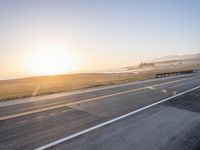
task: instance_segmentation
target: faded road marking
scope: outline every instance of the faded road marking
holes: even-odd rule
[[[97,125],[84,130],[79,132],[66,137],[53,142],[43,146],[35,149],[36,150],[43,150],[54,146],[61,143],[65,142],[81,135],[85,134],[89,132],[97,129],[107,125],[115,122],[130,116],[144,110],[159,104],[174,98],[185,94],[200,88],[200,86],[196,87],[191,89],[178,94],[167,98],[162,100],[161,100],[158,102],[152,104],[139,109],[126,114],[113,119],[102,123]]]
[[[151,86],[146,86],[144,87],[131,90],[129,90],[121,92],[110,94],[106,95],[93,98],[83,100],[75,102],[68,103],[64,104],[56,105],[58,106],[53,106],[49,107],[36,110],[29,111],[15,114],[6,116],[0,117],[0,121],[2,121],[15,118],[24,116],[33,114],[47,111],[56,109],[65,107],[74,105],[79,104],[95,101],[101,99],[110,97],[124,94],[133,92],[142,90],[147,89],[149,89],[149,87],[154,87],[152,88],[159,86],[165,85],[178,82],[187,80],[197,78],[199,78],[199,76],[194,76],[196,77],[191,77],[177,80],[173,81],[166,82],[158,84],[150,85]]]

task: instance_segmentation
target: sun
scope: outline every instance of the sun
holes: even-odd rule
[[[67,73],[71,72],[76,71],[78,65],[77,61],[78,62],[75,58],[75,56],[69,51],[59,46],[51,45],[52,46],[47,46],[39,48],[36,50],[34,50],[30,53],[29,54],[27,62],[27,67],[30,73],[40,75],[54,75]]]

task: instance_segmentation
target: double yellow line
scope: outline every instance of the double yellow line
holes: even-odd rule
[[[43,108],[35,110],[24,112],[19,113],[11,115],[7,115],[7,116],[0,117],[0,121],[8,120],[11,119],[24,116],[33,114],[47,111],[56,109],[65,107],[73,105],[85,103],[95,101],[101,99],[110,97],[124,94],[137,91],[147,89],[151,89],[148,87],[153,87],[169,84],[178,82],[187,80],[197,78],[200,76],[194,76],[196,77],[191,77],[177,80],[173,81],[165,82],[166,83],[155,84],[147,86],[144,87],[131,90],[129,90],[125,91],[112,94],[108,94],[106,95],[93,98],[83,100],[75,102],[73,102],[65,104],[61,104],[56,106],[52,106],[47,108]]]

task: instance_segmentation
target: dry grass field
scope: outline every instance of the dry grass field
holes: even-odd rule
[[[114,84],[124,82],[132,81],[141,80],[145,79],[145,77],[140,77],[133,75],[135,74],[130,73],[104,74],[95,74],[97,73],[92,74],[88,73],[90,74],[79,74],[65,75],[51,76],[33,77],[21,79],[8,80],[0,81],[0,100],[4,100],[23,97],[39,95],[43,94],[47,94],[61,92],[69,91],[91,87],[106,85]]]
[[[128,73],[112,73],[108,74],[104,73],[87,73],[79,74],[63,75],[51,76],[33,77],[20,79],[6,80],[0,81],[0,100],[7,100],[11,99],[24,97],[33,96],[44,94],[56,93],[60,92],[64,92],[81,89],[92,87],[122,83],[141,80],[149,79],[154,78],[156,73],[165,72],[176,71],[173,69],[168,68],[167,71],[166,71],[166,67],[163,71],[163,69],[157,69],[153,71],[149,71],[138,73],[140,74]],[[184,70],[187,68],[180,68],[177,70]]]

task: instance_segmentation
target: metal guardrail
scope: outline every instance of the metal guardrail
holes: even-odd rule
[[[193,69],[193,72],[197,73],[200,72],[200,68],[195,68],[197,69]]]
[[[188,70],[186,71],[182,71],[174,72],[160,73],[156,74],[155,77],[157,78],[161,78],[166,77],[179,75],[184,74],[189,74],[197,71],[192,70]]]

